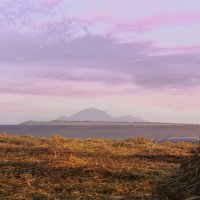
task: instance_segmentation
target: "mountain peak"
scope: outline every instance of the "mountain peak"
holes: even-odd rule
[[[97,108],[93,107],[89,107],[81,111],[95,112],[100,112],[98,111],[103,112],[105,112]]]
[[[85,109],[78,112],[72,115],[70,118],[71,119],[74,121],[111,121],[112,119],[112,117],[105,112],[99,109],[92,107]]]

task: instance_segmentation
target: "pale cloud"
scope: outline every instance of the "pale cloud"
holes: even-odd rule
[[[199,12],[197,13],[184,13],[177,15],[168,15],[162,14],[151,16],[138,20],[137,21],[133,20],[130,22],[118,23],[115,31],[120,31],[124,32],[129,31],[139,32],[140,33],[144,31],[149,31],[147,30],[152,29],[159,28],[168,26],[187,25],[185,24],[191,23],[200,22],[200,14]]]

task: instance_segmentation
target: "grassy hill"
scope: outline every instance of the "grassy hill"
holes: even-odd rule
[[[6,134],[1,134],[0,139],[0,199],[5,200],[9,199],[24,200],[34,199],[35,200],[74,200],[82,199],[86,200],[95,199],[115,200],[126,199],[136,199],[140,200],[145,199],[165,199],[165,197],[160,195],[157,190],[158,185],[168,176],[170,176],[178,170],[182,159],[190,155],[190,150],[194,145],[186,143],[173,144],[171,143],[155,144],[146,139],[142,138],[123,140],[115,140],[95,139],[79,140],[64,138],[57,135],[49,138],[43,138],[28,136],[10,136]]]

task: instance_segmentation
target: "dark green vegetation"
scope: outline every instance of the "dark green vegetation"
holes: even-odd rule
[[[38,200],[75,200],[82,199],[86,200],[95,199],[115,200],[126,199],[136,199],[140,200],[145,199],[168,199],[168,187],[166,187],[165,182],[180,170],[180,163],[190,155],[190,151],[195,145],[184,143],[175,144],[169,143],[155,144],[146,139],[142,138],[123,140],[111,140],[97,139],[79,140],[63,138],[59,136],[55,136],[48,138],[38,138],[30,136],[10,136],[3,133],[0,137],[0,199],[5,200],[9,199],[14,200],[27,200],[31,199]],[[169,196],[173,199],[172,193],[169,189]]]

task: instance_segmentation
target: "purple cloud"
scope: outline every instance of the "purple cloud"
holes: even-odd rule
[[[60,5],[63,0],[43,0],[44,7],[45,6],[49,7],[47,8],[52,7]]]
[[[198,68],[199,64],[199,45],[186,45],[182,47],[155,47],[153,42],[145,42],[137,41],[133,42],[121,43],[112,35],[104,35],[100,33],[96,35],[88,31],[87,27],[96,23],[105,21],[106,17],[94,17],[90,19],[65,15],[57,18],[42,14],[45,9],[45,4],[50,10],[64,2],[60,0],[42,1],[36,1],[36,4],[32,5],[31,1],[23,2],[19,0],[14,3],[13,9],[2,9],[11,5],[11,1],[6,1],[0,4],[2,24],[3,29],[0,32],[0,61],[8,63],[14,67],[17,65],[27,65],[25,70],[23,66],[19,69],[27,72],[23,75],[35,78],[40,70],[38,77],[41,79],[46,79],[66,81],[79,81],[100,82],[108,84],[128,83],[138,85],[147,88],[178,87],[192,87],[199,84]],[[199,21],[200,17],[199,13],[187,13],[180,15],[156,15],[152,17],[147,17],[141,20],[127,24],[119,24],[119,28],[125,31],[137,31],[144,28],[179,24]],[[34,28],[29,32],[24,32],[18,31],[17,27],[22,25]],[[84,74],[77,73],[82,70],[90,71]],[[97,69],[101,69],[104,73],[98,74]],[[170,52],[163,56],[163,52]],[[12,25],[12,29],[9,29],[10,25]],[[97,71],[93,75],[93,70]],[[76,73],[70,73],[74,70]],[[118,75],[122,72],[122,76]]]
[[[128,83],[146,88],[162,88],[171,87],[179,88],[196,86],[200,84],[199,73],[199,65],[200,61],[198,53],[189,53],[166,55],[156,55],[151,43],[119,43],[112,38],[108,37],[88,35],[78,38],[70,40],[65,40],[62,35],[57,34],[56,38],[50,37],[56,33],[56,29],[51,29],[46,32],[37,36],[31,36],[25,37],[19,34],[14,37],[7,35],[4,37],[10,37],[10,39],[2,39],[1,44],[1,48],[0,60],[13,65],[19,65],[18,69],[24,73],[24,77],[28,77],[32,79],[46,80],[67,82],[71,81],[82,82],[99,82],[112,85],[115,84]],[[32,93],[36,90],[32,89],[23,90]],[[45,93],[41,89],[37,88],[38,93]],[[10,43],[5,44],[4,41],[9,41]],[[2,93],[6,90],[1,88]],[[43,84],[48,84],[45,80]],[[49,41],[48,37],[53,39]],[[119,76],[120,72],[123,75]],[[85,71],[87,73],[81,73]]]

